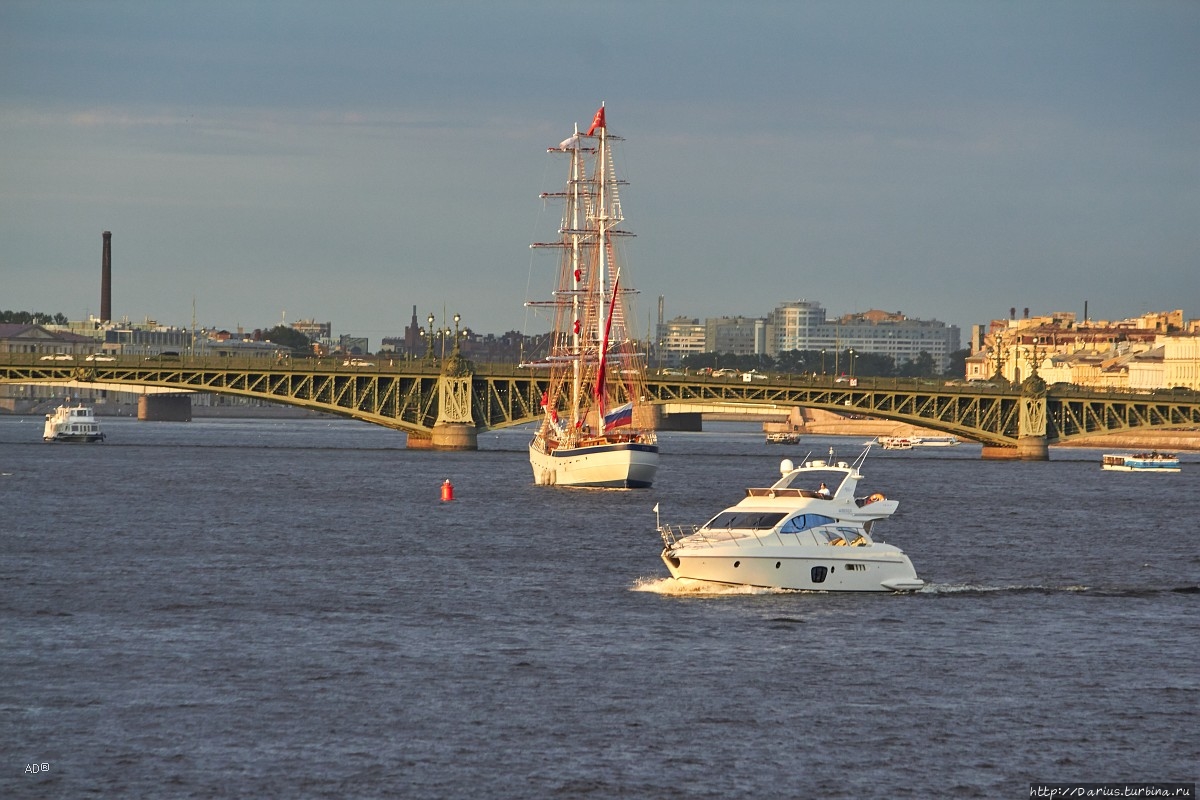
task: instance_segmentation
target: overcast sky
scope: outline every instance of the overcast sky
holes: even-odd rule
[[[484,332],[543,332],[549,325],[522,305],[549,296],[554,256],[527,246],[552,235],[560,211],[537,198],[562,184],[565,162],[545,153],[607,102],[609,131],[625,138],[618,155],[627,230],[627,280],[640,290],[635,317],[643,328],[663,294],[667,316],[765,315],[782,301],[817,300],[833,315],[876,308],[968,327],[1028,307],[1035,314],[1066,310],[1106,320],[1177,308],[1200,318],[1200,3],[1146,0],[711,2],[403,2],[2,0],[0,15],[0,309],[98,315],[102,231],[113,231],[113,316],[183,325],[201,325],[259,327],[310,317],[371,341],[401,332],[413,313],[462,314],[463,324]]]

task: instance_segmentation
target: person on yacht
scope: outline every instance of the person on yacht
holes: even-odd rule
[[[826,498],[830,497],[830,491],[827,486],[823,481],[817,490],[817,494],[822,497]]]

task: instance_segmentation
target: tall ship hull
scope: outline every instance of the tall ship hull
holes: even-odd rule
[[[542,195],[544,200],[561,200],[564,207],[557,240],[532,244],[536,248],[553,248],[560,254],[553,300],[528,302],[526,306],[550,308],[554,325],[547,339],[546,351],[521,366],[545,371],[541,423],[528,448],[535,485],[618,488],[644,488],[652,486],[658,467],[658,447],[651,409],[646,408],[646,352],[639,350],[640,339],[629,327],[633,317],[628,304],[633,291],[619,243],[632,234],[618,226],[624,220],[618,189],[625,182],[616,177],[611,145],[620,138],[609,133],[603,104],[586,133],[579,130],[548,152],[568,162],[566,189]]]
[[[530,458],[536,485],[546,485],[611,488],[649,488],[655,479],[658,463],[658,449],[656,445],[633,443],[606,443],[556,449],[546,452],[538,440],[530,445]]]

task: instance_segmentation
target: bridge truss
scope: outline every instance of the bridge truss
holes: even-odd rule
[[[426,437],[448,410],[441,407],[452,398],[457,421],[472,423],[478,432],[532,422],[541,417],[541,397],[548,387],[546,379],[508,365],[488,365],[462,377],[443,376],[435,366],[406,361],[395,367],[348,367],[295,360],[267,367],[232,364],[229,359],[175,363],[124,360],[83,364],[35,361],[0,353],[0,383],[58,383],[72,381],[124,386],[132,391],[147,386],[249,397],[349,417]],[[907,423],[1002,447],[1013,447],[1023,435],[1042,435],[1048,443],[1060,443],[1102,434],[1158,429],[1200,430],[1200,397],[1196,393],[1148,395],[1085,391],[1075,388],[1023,394],[1020,388],[949,386],[913,379],[859,379],[858,385],[787,376],[773,381],[749,383],[708,378],[651,379],[646,387],[651,401],[656,404],[801,406]]]

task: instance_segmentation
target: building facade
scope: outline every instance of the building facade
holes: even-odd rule
[[[687,356],[706,352],[706,325],[700,323],[698,318],[677,317],[658,325],[656,362],[659,367],[677,368],[681,366],[683,358]]]
[[[827,351],[831,354],[852,350],[856,353],[886,355],[899,367],[908,361],[915,361],[923,352],[931,357],[937,370],[943,372],[950,366],[950,354],[960,349],[960,332],[957,326],[949,326],[939,321],[912,319],[902,314],[875,310],[844,315],[833,320],[827,319],[825,310],[816,302],[802,300],[780,304],[767,318],[766,329],[767,354],[772,356],[791,351]]]

